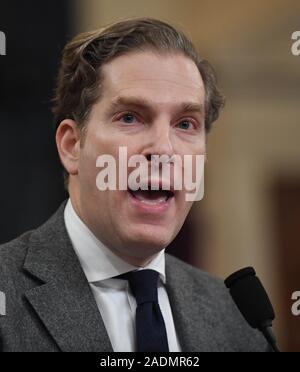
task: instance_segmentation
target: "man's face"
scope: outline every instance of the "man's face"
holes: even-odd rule
[[[99,239],[121,257],[130,259],[150,257],[168,245],[178,233],[193,203],[185,201],[185,191],[176,191],[173,197],[167,200],[159,191],[156,196],[135,195],[126,190],[113,190],[99,191],[96,185],[96,179],[100,169],[96,167],[96,160],[100,155],[107,154],[112,155],[118,161],[119,146],[127,146],[128,157],[138,154],[146,157],[150,155],[190,155],[205,154],[205,142],[204,107],[205,93],[203,81],[197,68],[193,61],[179,54],[160,54],[147,51],[120,56],[103,66],[102,98],[93,107],[87,124],[84,142],[80,150],[78,167],[77,184],[78,195],[74,197],[79,214]],[[128,174],[133,170],[128,167]]]

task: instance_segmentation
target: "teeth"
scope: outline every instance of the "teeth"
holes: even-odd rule
[[[168,199],[168,195],[165,192],[161,191],[154,191],[156,192],[151,191],[147,191],[137,190],[139,191],[132,192],[132,194],[135,198],[144,203],[152,205],[165,203]]]

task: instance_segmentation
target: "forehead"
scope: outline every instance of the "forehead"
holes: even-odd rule
[[[195,63],[190,59],[180,54],[161,54],[150,51],[134,52],[125,55],[119,56],[103,66],[102,70],[103,80],[103,98],[110,101],[120,95],[139,96],[146,100],[148,99],[160,105],[166,104],[171,102],[174,104],[188,101],[203,104],[205,97],[205,91],[203,81],[199,71]]]

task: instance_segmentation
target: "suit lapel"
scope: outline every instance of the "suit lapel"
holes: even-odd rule
[[[32,233],[29,243],[29,247],[23,269],[28,273],[38,279],[41,284],[27,291],[25,296],[56,343],[62,351],[79,351],[112,352],[112,347],[92,292],[72,246],[65,227],[64,218],[65,202],[52,218],[44,225]],[[207,295],[207,287],[193,284],[191,277],[180,262],[166,254],[167,290],[173,314],[176,329],[183,351],[199,351],[222,350],[222,341],[215,336],[219,321],[211,313],[213,299]]]
[[[108,352],[113,351],[102,319],[93,295],[67,234],[63,218],[64,206],[63,204],[56,214],[44,225],[32,234],[27,255],[23,269],[44,283],[25,292],[26,297],[53,338],[62,351],[83,351]]]
[[[166,254],[166,267],[167,283],[166,287],[170,301],[176,329],[183,352],[207,352],[213,350],[217,351],[222,348],[215,336],[217,326],[217,322],[211,313],[211,309],[215,307],[211,303],[211,299],[206,294],[207,289],[196,286],[192,281],[186,270],[183,269],[179,261]]]

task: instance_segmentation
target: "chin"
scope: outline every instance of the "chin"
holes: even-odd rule
[[[131,232],[131,234],[127,237],[128,241],[127,247],[129,246],[136,251],[141,251],[141,246],[143,253],[153,254],[157,253],[168,246],[173,240],[177,234],[172,230],[158,226],[149,226],[147,225],[142,228],[141,227],[137,230]]]

